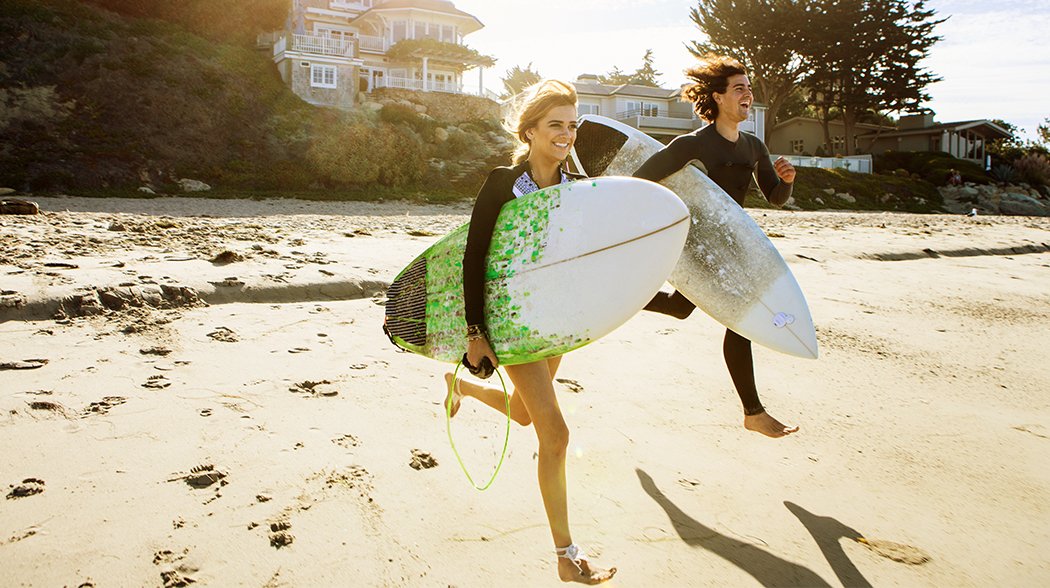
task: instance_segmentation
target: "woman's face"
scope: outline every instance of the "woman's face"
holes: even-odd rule
[[[539,122],[536,126],[526,131],[526,135],[530,141],[530,159],[534,157],[543,157],[561,161],[567,158],[576,138],[577,120],[577,111],[574,105],[562,105],[550,109]]]

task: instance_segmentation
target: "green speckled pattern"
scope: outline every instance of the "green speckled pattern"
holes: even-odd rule
[[[555,186],[507,203],[498,215],[487,260],[486,277],[486,321],[490,342],[502,364],[511,365],[525,363],[559,355],[590,342],[586,333],[563,334],[536,332],[522,318],[522,305],[530,292],[511,292],[508,280],[520,272],[541,265],[544,260],[544,249],[549,237],[551,212],[560,206],[562,193],[585,182]],[[397,341],[403,348],[441,361],[458,362],[465,351],[466,329],[462,279],[463,271],[462,264],[469,224],[453,231],[422,254],[426,259],[426,316],[427,332],[425,346],[412,345],[402,340]],[[420,296],[423,290],[403,287],[404,291],[416,290]]]

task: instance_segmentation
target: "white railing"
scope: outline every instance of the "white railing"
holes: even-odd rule
[[[326,37],[300,34],[292,34],[291,50],[300,52],[343,57],[352,57],[354,53],[354,42],[350,40],[338,39]],[[274,44],[274,56],[287,51],[288,37],[283,37]]]
[[[384,53],[389,49],[389,43],[386,37],[361,35],[358,37],[361,51]]]
[[[366,5],[361,2],[356,2],[344,0],[330,0],[329,7],[334,10],[348,10],[358,12],[362,12],[371,8],[371,5]]]
[[[869,174],[873,173],[872,158],[870,154],[842,157],[824,157],[789,155],[771,155],[771,160],[775,161],[779,157],[783,157],[795,167],[809,167],[827,169],[844,169],[855,172]]]
[[[615,119],[640,129],[644,127],[689,131],[697,129],[701,126],[701,121],[691,116],[669,114],[665,115],[653,115],[653,110],[630,109],[613,115]]]
[[[422,90],[423,88],[421,80],[406,78],[387,76],[378,81],[377,87],[383,87],[416,90]]]

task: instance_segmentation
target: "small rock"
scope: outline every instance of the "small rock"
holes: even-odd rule
[[[198,192],[209,191],[211,190],[211,186],[203,182],[196,180],[186,178],[178,179],[178,183],[183,192]]]
[[[138,192],[143,193],[149,195],[156,195],[155,191],[149,187],[145,186],[142,186],[137,189]]]

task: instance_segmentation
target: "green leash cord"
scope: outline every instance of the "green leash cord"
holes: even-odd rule
[[[504,444],[500,458],[490,479],[484,486],[478,486],[473,479],[466,467],[454,443],[451,431],[451,416],[452,402],[449,402],[446,407],[446,421],[448,437],[451,447],[462,470],[471,484],[476,490],[483,491],[487,489],[491,486],[500,470],[506,454],[509,442],[510,422],[510,400],[506,388],[505,383],[498,369],[494,371],[499,376],[505,397],[507,419],[506,432]],[[460,362],[455,369],[453,374],[453,378],[449,392],[450,398],[454,397],[457,383],[458,371],[462,365]]]

